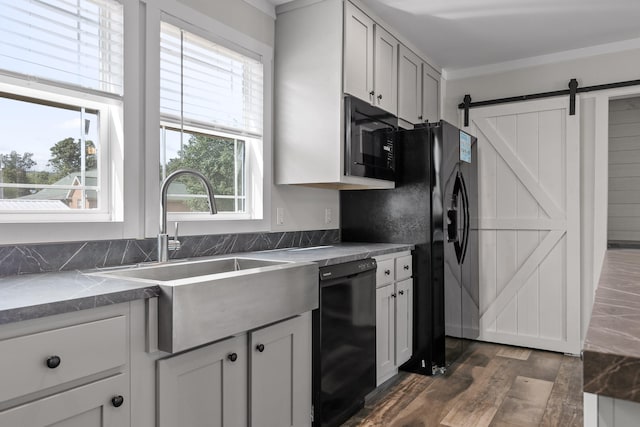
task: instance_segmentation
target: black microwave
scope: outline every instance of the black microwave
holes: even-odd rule
[[[394,115],[352,96],[347,95],[344,97],[345,125],[345,175],[372,178],[391,181],[395,181],[395,136],[398,125],[398,119]]]

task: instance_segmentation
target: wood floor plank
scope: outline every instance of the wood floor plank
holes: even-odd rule
[[[583,422],[582,397],[582,375],[581,362],[578,358],[569,356],[564,356],[542,419],[540,425],[549,427],[562,426],[582,426]]]
[[[391,427],[418,426],[437,426],[444,417],[452,408],[474,381],[474,376],[478,376],[484,368],[470,365],[461,365],[455,370],[453,375],[441,376],[420,396],[413,400],[404,410],[392,417],[387,419],[387,426]]]
[[[504,347],[497,352],[497,356],[511,358],[521,360],[528,360],[531,354],[531,350],[526,348],[508,347]]]
[[[514,360],[514,363],[517,367],[519,375],[553,382],[557,375],[564,356],[561,354],[544,351],[533,351],[527,361],[519,360]]]
[[[511,359],[505,358],[494,358],[489,363],[474,380],[473,384],[467,389],[442,421],[441,424],[451,427],[459,427],[468,426],[485,427],[489,426],[495,414],[498,410],[507,394],[514,376],[510,368]]]
[[[502,424],[513,424],[523,426],[538,426],[544,414],[548,399],[551,393],[553,386],[552,382],[519,376],[517,376],[514,381],[502,405],[497,412],[492,421],[491,426]]]

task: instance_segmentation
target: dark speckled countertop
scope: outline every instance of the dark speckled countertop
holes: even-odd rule
[[[0,324],[4,324],[93,308],[102,306],[158,296],[161,292],[157,285],[118,278],[111,278],[87,274],[80,271],[46,273],[11,276],[0,278]],[[226,258],[234,256],[290,261],[313,261],[322,266],[346,262],[384,254],[412,250],[414,245],[391,244],[355,243],[343,243],[330,246],[298,249],[294,248],[257,252],[247,252],[206,258]]]
[[[594,302],[591,318],[583,350],[583,369],[584,391],[616,398],[640,402],[640,249],[609,249],[606,255]]]

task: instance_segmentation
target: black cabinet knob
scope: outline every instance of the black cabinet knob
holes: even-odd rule
[[[388,269],[387,268],[384,272],[385,275],[390,275],[391,271]]]
[[[227,356],[228,360],[232,361],[230,362],[234,362],[236,361],[238,357],[236,353],[232,353]]]
[[[400,291],[399,292],[400,295],[404,295],[404,291],[402,290]]]
[[[111,400],[112,405],[117,408],[118,407],[120,407],[124,402],[124,397],[121,395],[116,395],[118,396],[114,396]]]
[[[380,100],[382,100],[382,95],[380,94],[376,97]]]
[[[418,117],[419,120],[423,120],[423,116],[421,115],[419,116]]]
[[[375,93],[373,90],[369,92],[370,97],[371,96],[374,96],[375,94]]]
[[[404,265],[404,270],[409,270],[410,266],[409,268],[409,265]]]
[[[394,293],[393,292],[390,296],[393,298],[396,298],[396,294]]]
[[[53,369],[57,368],[60,364],[61,363],[61,359],[59,356],[53,355],[55,356],[51,356],[46,360],[46,364],[48,368]]]
[[[256,348],[259,352],[263,352],[265,348],[266,347],[262,344],[258,344],[256,347]]]

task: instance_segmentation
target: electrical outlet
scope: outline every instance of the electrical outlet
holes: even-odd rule
[[[276,211],[276,221],[277,225],[284,225],[284,208],[277,208]]]
[[[331,224],[332,222],[332,209],[330,208],[326,208],[325,211],[325,224]]]

